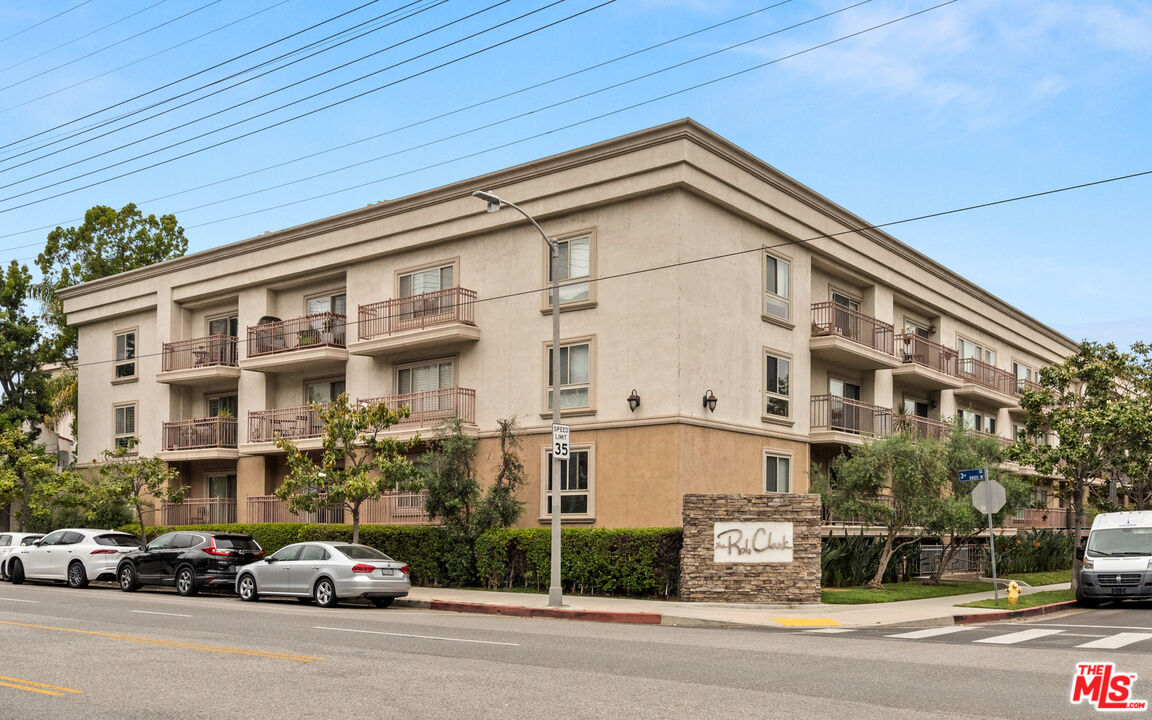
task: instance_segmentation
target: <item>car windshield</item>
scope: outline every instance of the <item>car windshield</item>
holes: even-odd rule
[[[222,549],[230,549],[242,551],[256,552],[260,552],[260,547],[251,537],[243,536],[217,536],[214,538],[216,547]]]
[[[1090,556],[1141,556],[1152,555],[1152,527],[1132,527],[1130,528],[1118,528],[1102,529],[1091,532],[1085,553]]]
[[[94,541],[99,545],[125,547],[135,547],[139,545],[139,541],[136,537],[125,534],[107,534],[94,537]]]
[[[392,560],[389,556],[374,548],[361,545],[340,545],[334,547],[340,552],[350,559],[363,559],[386,560]]]

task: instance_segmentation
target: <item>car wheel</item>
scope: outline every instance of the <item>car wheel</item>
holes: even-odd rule
[[[393,605],[394,599],[395,598],[389,597],[384,598],[371,598],[372,604],[377,608],[387,608]]]
[[[313,596],[318,606],[325,608],[330,608],[335,607],[338,603],[338,599],[336,595],[333,582],[327,578],[321,578],[314,587],[314,591]]]
[[[256,583],[252,574],[245,574],[239,579],[237,591],[240,598],[244,601],[255,601],[259,599]]]
[[[76,589],[85,588],[88,584],[88,580],[85,569],[82,563],[78,561],[73,561],[68,567],[66,582],[69,587]]]
[[[137,590],[140,585],[137,579],[136,573],[133,566],[129,564],[124,564],[118,571],[117,576],[120,589],[125,592],[133,592]]]
[[[191,567],[183,566],[176,572],[175,583],[176,589],[179,595],[184,596],[191,596],[197,593],[195,574]]]
[[[7,561],[0,563],[0,581],[5,581],[10,580],[7,571]]]
[[[10,575],[10,581],[14,584],[23,584],[25,577],[21,560],[12,560],[9,567]]]

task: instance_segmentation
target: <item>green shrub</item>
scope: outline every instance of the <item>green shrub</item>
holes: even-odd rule
[[[566,591],[592,594],[669,597],[678,594],[680,552],[682,544],[682,530],[678,528],[626,529],[580,529],[564,529],[561,536],[562,584]],[[496,529],[485,532],[477,540],[475,550],[476,573],[481,583],[491,588],[521,587],[543,590],[550,584],[551,551],[550,528],[533,529]]]
[[[863,585],[871,580],[876,571],[883,546],[883,538],[865,536],[862,531],[859,535],[825,537],[822,542],[821,563],[821,583],[823,587],[853,587]],[[919,544],[915,543],[896,550],[889,563],[882,580],[885,583],[910,580],[919,568]]]
[[[1074,542],[1071,535],[1057,530],[1045,528],[1040,530],[1035,529],[1019,534],[1015,537],[997,536],[995,543],[997,572],[1001,575],[1012,573],[1040,572],[1071,569],[1073,561]],[[988,561],[988,551],[985,547],[985,574],[991,577],[991,565]]]

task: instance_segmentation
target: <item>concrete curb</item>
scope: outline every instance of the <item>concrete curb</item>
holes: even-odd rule
[[[1056,603],[1017,610],[1010,610],[999,612],[972,614],[953,614],[953,621],[955,625],[972,624],[982,622],[1014,619],[1049,614],[1069,609],[1075,605],[1075,600],[1069,600]]]
[[[574,620],[608,623],[661,625],[662,615],[654,613],[581,610],[558,608],[538,608],[452,601],[398,599],[394,604],[399,607],[410,607],[438,611],[523,617]]]

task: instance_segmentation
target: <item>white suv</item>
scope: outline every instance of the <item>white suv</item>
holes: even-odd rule
[[[53,531],[30,546],[17,547],[8,560],[8,570],[12,583],[21,584],[25,579],[63,581],[73,588],[84,588],[90,580],[114,579],[119,560],[140,545],[136,536],[121,532],[95,529],[69,529]]]
[[[5,532],[0,534],[0,580],[8,580],[7,567],[7,561],[10,554],[18,547],[30,545],[35,541],[43,537],[44,534],[15,532]]]

